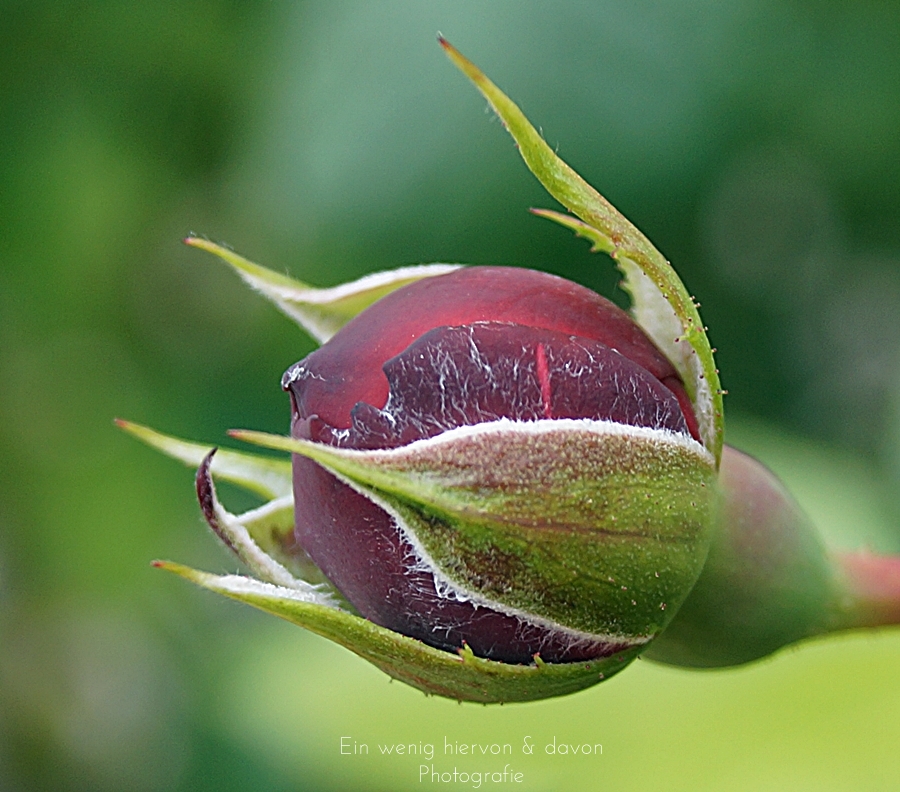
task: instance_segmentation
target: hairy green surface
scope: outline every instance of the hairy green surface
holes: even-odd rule
[[[695,442],[663,433],[595,422],[559,421],[520,423],[502,421],[454,431],[390,451],[358,451],[241,431],[234,436],[309,456],[398,515],[413,543],[426,552],[444,578],[488,602],[497,602],[576,630],[645,642],[669,621],[694,584],[706,558],[716,491],[713,459]]]
[[[215,576],[169,562],[157,562],[158,566],[175,573],[205,588],[285,619],[340,644],[375,665],[390,676],[424,692],[462,701],[485,703],[522,702],[570,694],[596,684],[617,673],[636,658],[641,647],[629,649],[606,659],[582,663],[514,665],[479,658],[464,649],[457,654],[436,649],[341,610],[299,600],[291,590],[263,584],[248,578]]]

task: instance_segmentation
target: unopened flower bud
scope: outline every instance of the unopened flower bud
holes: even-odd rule
[[[900,558],[830,550],[775,477],[755,460],[723,445],[724,421],[718,371],[695,302],[659,250],[554,153],[521,112],[478,68],[441,39],[448,56],[478,87],[511,133],[527,166],[570,213],[534,211],[569,228],[615,259],[632,299],[631,317],[586,288],[550,275],[521,269],[434,264],[372,275],[342,286],[321,290],[263,268],[205,239],[185,240],[218,256],[324,345],[283,376],[292,404],[291,437],[236,430],[233,437],[293,453],[293,461],[209,448],[123,421],[122,428],[197,469],[197,491],[207,523],[252,574],[215,576],[166,561],[154,563],[212,590],[286,619],[346,646],[394,677],[429,693],[478,702],[525,701],[571,693],[611,677],[639,655],[686,667],[718,667],[751,661],[801,639],[835,630],[900,623]],[[216,497],[214,478],[229,480],[264,497],[265,505],[239,515],[229,513]]]
[[[676,370],[624,311],[586,289],[551,275],[513,268],[472,268],[417,282],[389,295],[353,320],[324,346],[287,371],[283,380],[293,399],[292,435],[311,442],[294,460],[296,534],[300,545],[361,614],[377,623],[440,648],[456,650],[466,643],[476,655],[506,662],[529,662],[536,653],[549,663],[604,657],[646,643],[666,624],[692,586],[704,562],[715,474],[714,460],[699,442],[692,407]]]

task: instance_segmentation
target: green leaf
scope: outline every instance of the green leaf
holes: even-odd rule
[[[393,514],[423,562],[435,572],[439,583],[468,599],[576,633],[578,639],[591,637],[610,643],[645,643],[669,621],[696,581],[706,556],[715,490],[714,459],[701,445],[685,435],[600,421],[579,420],[499,421],[458,428],[396,449],[363,451],[252,432],[231,433],[238,438],[303,455],[318,463]]]
[[[292,493],[291,461],[228,450],[218,450],[210,468],[213,476],[236,484],[268,499],[282,498]],[[198,468],[211,449],[211,445],[192,442],[161,433],[145,426],[121,419],[115,420],[117,426],[148,445],[194,468]]]
[[[704,444],[720,462],[724,430],[722,393],[711,347],[694,301],[670,264],[646,237],[551,149],[517,106],[472,63],[443,39],[438,39],[452,61],[481,91],[514,139],[527,166],[549,193],[580,219],[582,223],[558,213],[540,212],[544,216],[560,222],[592,240],[596,249],[608,252],[624,274],[625,285],[633,300],[633,315],[650,337],[670,358],[682,377],[694,406]]]
[[[370,274],[355,281],[330,288],[317,288],[253,263],[226,248],[199,237],[188,237],[185,241],[188,245],[213,253],[230,265],[243,280],[270,300],[320,343],[324,343],[349,321],[369,306],[388,294],[415,281],[444,274],[458,269],[460,265],[434,264],[404,267],[389,271]]]
[[[202,587],[270,613],[334,641],[374,664],[390,676],[428,693],[465,701],[496,703],[537,700],[576,692],[613,676],[637,657],[640,648],[626,650],[598,661],[561,664],[512,665],[476,657],[471,651],[462,650],[457,654],[439,650],[339,609],[323,606],[302,592],[235,575],[217,576],[170,562],[158,561],[153,565],[178,575]]]

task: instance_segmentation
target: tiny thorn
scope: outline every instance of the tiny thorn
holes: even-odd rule
[[[164,567],[166,562],[165,562],[161,560],[154,560],[150,563],[153,568],[162,568]]]
[[[474,653],[466,641],[462,641],[462,646],[457,651],[462,661],[465,662],[471,659],[474,659],[475,657]]]

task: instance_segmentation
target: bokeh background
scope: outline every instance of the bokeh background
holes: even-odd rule
[[[520,742],[529,733],[540,747],[534,757],[512,757],[527,789],[890,790],[900,788],[900,629],[816,641],[739,670],[697,673],[640,662],[615,679],[578,696],[527,705],[485,708],[430,698],[396,683],[340,648],[149,568],[157,556],[224,573],[237,568],[202,524],[192,493],[192,472],[116,432],[111,419],[120,416],[213,444],[235,425],[284,432],[289,416],[279,374],[311,349],[310,340],[211,257],[179,244],[189,231],[228,243],[252,259],[322,286],[400,264],[439,261],[522,264],[567,275],[624,303],[611,262],[565,231],[526,213],[528,206],[552,206],[483,101],[446,60],[434,40],[440,30],[516,99],[553,145],[670,256],[701,303],[728,390],[729,440],[757,454],[782,474],[823,527],[844,545],[900,551],[900,5],[866,0],[399,1],[158,0],[154,2],[0,1],[0,790],[419,790],[418,757],[341,757],[340,736],[363,742]],[[602,758],[540,756],[553,738],[604,744]],[[227,488],[222,495],[234,510],[252,503]]]

